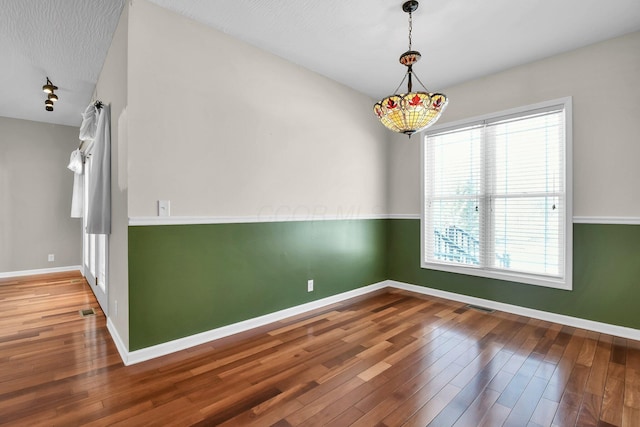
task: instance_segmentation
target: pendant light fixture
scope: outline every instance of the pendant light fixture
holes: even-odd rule
[[[407,68],[406,74],[394,94],[386,97],[375,104],[373,108],[374,112],[384,126],[393,131],[406,134],[410,136],[414,133],[425,129],[434,124],[438,119],[448,103],[446,95],[439,93],[430,93],[415,74],[412,67],[421,57],[420,52],[412,50],[412,14],[418,7],[418,1],[412,0],[404,3],[402,7],[403,11],[409,14],[409,49],[400,56],[399,62]],[[425,91],[413,91],[413,80],[414,76]],[[403,93],[396,93],[405,80],[407,80],[407,91]]]
[[[47,100],[45,100],[45,107],[46,111],[53,111],[54,102],[58,101],[58,96],[53,92],[59,88],[53,84],[47,76],[46,80],[46,84],[42,87],[42,91],[48,94]]]

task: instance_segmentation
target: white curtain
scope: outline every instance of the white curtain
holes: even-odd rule
[[[95,104],[90,104],[82,115],[83,120],[80,128],[79,137],[81,144],[81,148],[74,150],[71,154],[68,169],[74,172],[74,178],[72,195],[71,218],[79,218],[83,217],[84,191],[84,181],[83,177],[84,173],[85,154],[89,152],[95,138],[97,130],[99,111]]]
[[[110,112],[110,106],[102,104],[101,108],[96,108],[97,116],[97,123],[96,127],[95,138],[88,150],[86,154],[92,156],[92,161],[89,179],[89,192],[87,226],[86,232],[90,234],[110,234],[111,228],[111,163]],[[82,132],[83,126],[80,127]]]
[[[99,111],[95,104],[92,103],[87,107],[82,115],[83,119],[80,129],[79,136],[80,141],[93,141],[96,136],[98,123]]]
[[[83,154],[79,148],[71,153],[68,169],[74,172],[74,178],[72,195],[71,218],[81,218],[83,215],[84,185],[83,175],[84,169],[83,160]]]

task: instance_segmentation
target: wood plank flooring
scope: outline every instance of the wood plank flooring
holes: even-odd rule
[[[195,426],[519,426],[640,426],[640,342],[500,312],[486,314],[455,302],[398,291],[385,291],[336,304],[252,331],[125,368],[106,329],[105,318],[84,279],[77,274],[68,273],[0,280],[0,425],[27,426],[124,425]],[[77,310],[95,307],[97,316],[82,319]]]

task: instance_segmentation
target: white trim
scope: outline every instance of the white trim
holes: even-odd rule
[[[440,263],[422,262],[421,268],[465,275],[470,276],[481,277],[514,282],[531,285],[540,286],[570,291],[572,290],[571,283],[562,279],[551,276],[547,276],[537,275],[501,270],[481,269],[468,266],[463,266],[452,264]]]
[[[560,98],[512,108],[505,110],[453,121],[440,123],[429,128],[428,131],[424,132],[423,136],[443,133],[457,128],[477,126],[486,122],[492,122],[496,119],[500,120],[504,118],[510,117],[515,115],[519,115],[523,112],[529,111],[534,112],[537,110],[550,110],[554,107],[559,107],[564,105],[571,96]]]
[[[344,220],[358,220],[387,219],[390,215],[382,214],[358,215],[345,214],[343,215],[315,215],[297,216],[293,215],[289,216],[285,215],[281,216],[232,216],[228,217],[222,216],[176,216],[164,217],[150,216],[130,217],[128,222],[129,226],[169,225],[213,224],[257,223],[284,222]]]
[[[236,323],[193,335],[171,341],[134,351],[128,351],[118,335],[116,345],[125,365],[129,365],[138,363],[179,351],[218,339],[249,330],[278,321],[351,298],[369,293],[387,287],[387,282],[381,282],[321,299]],[[117,332],[113,326],[113,331],[109,329],[116,342]]]
[[[36,275],[54,273],[61,272],[76,271],[82,271],[82,268],[79,264],[75,266],[70,266],[58,267],[39,269],[28,270],[5,272],[0,272],[0,278],[6,278],[24,276]]]
[[[420,264],[421,268],[496,279],[567,290],[572,290],[573,284],[573,182],[572,143],[573,135],[572,124],[573,120],[572,105],[572,97],[570,96],[470,118],[434,126],[427,131],[421,142],[421,201]],[[545,111],[559,113],[563,116],[564,128],[564,189],[559,195],[564,201],[564,214],[562,218],[563,231],[559,249],[563,251],[561,276],[553,276],[512,271],[497,267],[491,268],[491,263],[486,263],[483,258],[493,253],[492,247],[484,247],[493,241],[492,229],[489,225],[492,220],[484,203],[480,213],[480,266],[472,266],[442,262],[438,260],[427,260],[428,256],[434,259],[433,254],[424,253],[428,250],[433,250],[427,243],[428,236],[433,236],[433,225],[427,221],[426,185],[434,181],[425,174],[433,169],[425,165],[427,139],[431,135],[436,135],[459,129],[467,129],[480,124],[489,124],[520,117],[527,119],[532,113],[537,114]],[[485,180],[486,172],[492,170],[493,166],[487,166],[487,161],[494,156],[484,154],[485,141],[483,136],[481,155],[481,180]],[[482,188],[480,196],[495,194],[492,188]],[[483,228],[489,235],[482,235]]]
[[[564,256],[564,279],[560,289],[573,290],[573,196],[574,192],[573,179],[573,101],[571,96],[564,98],[564,107],[565,115],[564,119],[565,131],[565,173],[564,177],[565,185],[565,209],[566,211],[563,219],[564,237],[565,241],[564,246],[565,251]]]
[[[505,303],[440,290],[396,281],[387,280],[389,287],[406,290],[412,292],[438,297],[469,304],[477,305],[497,310],[529,317],[588,330],[640,341],[640,330],[632,328],[604,323],[560,314],[533,309]]]
[[[107,316],[107,328],[112,338],[122,360],[125,365],[129,365],[128,358],[128,354],[127,346],[122,339],[117,330],[117,329],[111,320],[111,318]]]
[[[420,216],[419,212],[418,214],[390,214],[386,216],[386,219],[412,219],[419,220],[421,216]]]
[[[248,216],[225,217],[211,216],[183,216],[161,217],[148,217],[144,216],[136,217],[130,217],[128,224],[129,226],[175,225],[220,224],[250,223],[304,221],[343,220],[397,219],[408,219],[419,220],[422,214],[404,213],[406,214],[390,214],[368,215],[346,216],[319,216],[297,217],[270,217]],[[640,217],[619,217],[573,216],[573,223],[602,224],[617,224],[640,225]]]
[[[123,362],[127,366],[149,360],[183,350],[218,339],[272,323],[319,308],[386,288],[400,289],[420,294],[433,296],[463,303],[477,305],[497,310],[579,328],[636,340],[640,340],[640,330],[632,328],[615,325],[549,312],[499,302],[391,280],[386,280],[374,284],[272,313],[175,340],[138,350],[130,352],[120,336],[110,318],[107,318],[107,326]]]
[[[586,216],[573,216],[573,223],[594,224],[609,224],[632,225],[640,225],[640,217],[608,217]]]

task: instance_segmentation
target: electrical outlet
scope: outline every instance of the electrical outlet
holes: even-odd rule
[[[308,292],[312,292],[314,289],[314,281],[313,279],[309,279],[307,283],[307,290]]]
[[[55,255],[53,254],[48,254],[48,262],[53,262],[55,259]]]

